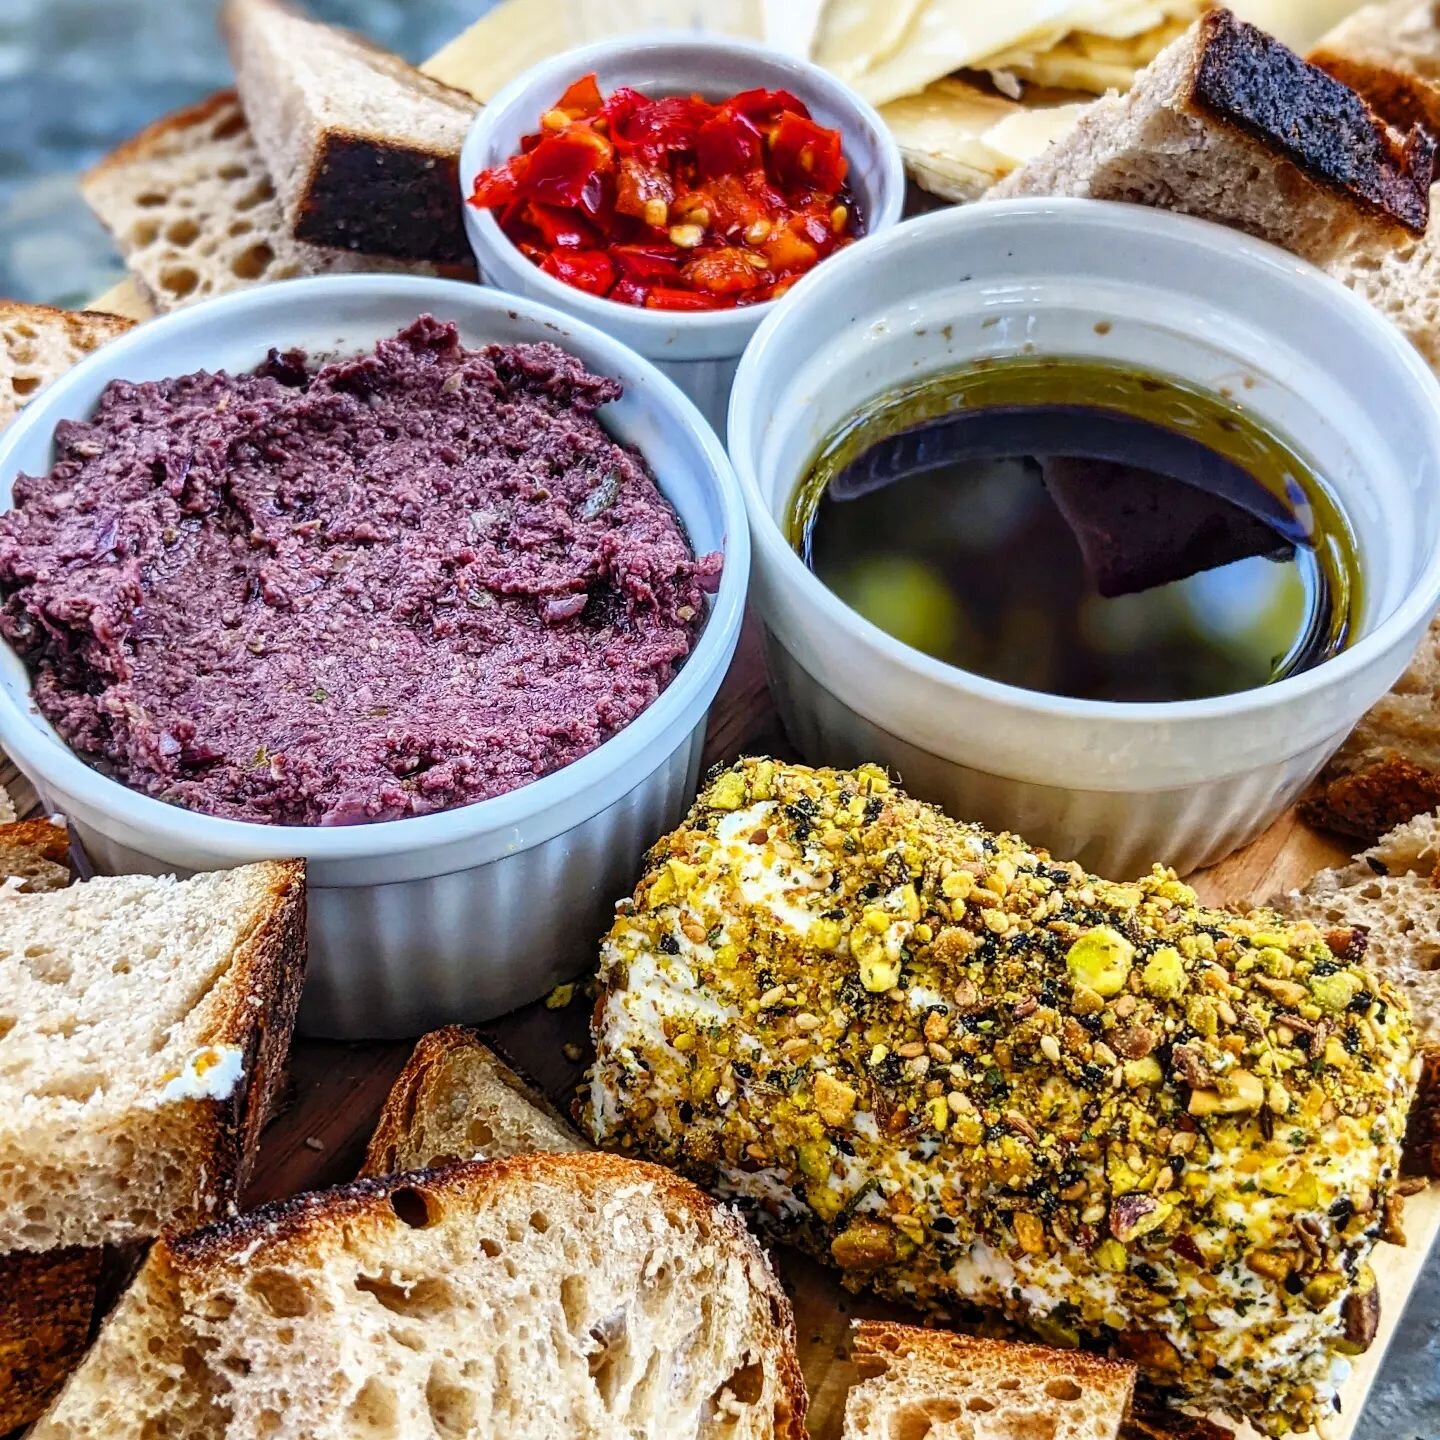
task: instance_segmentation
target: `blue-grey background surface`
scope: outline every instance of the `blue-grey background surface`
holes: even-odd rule
[[[76,193],[75,175],[146,122],[229,84],[229,68],[214,26],[218,0],[0,0],[0,296],[76,306],[102,292],[124,273],[101,227],[91,218]],[[1440,1440],[1440,1258],[1435,1258],[1406,1316],[1357,1434],[1357,1440]],[[430,54],[489,6],[489,0],[312,0],[320,17],[352,26],[414,60]],[[973,0],[978,5],[1010,0]]]

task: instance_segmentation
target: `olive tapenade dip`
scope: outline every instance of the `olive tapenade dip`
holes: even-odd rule
[[[425,316],[366,355],[313,367],[302,353],[275,353],[253,374],[202,373],[153,382],[109,384],[91,421],[61,423],[51,472],[15,481],[15,509],[0,518],[0,630],[33,669],[37,705],[73,749],[130,788],[225,819],[304,825],[381,821],[442,810],[506,793],[584,756],[653,703],[694,645],[721,557],[698,558],[639,455],[612,439],[594,413],[622,390],[552,344],[465,349],[454,326]]]
[[[1369,1260],[1377,1239],[1398,1231],[1401,1144],[1417,1072],[1406,999],[1362,959],[1364,932],[1210,909],[1165,869],[1128,884],[1108,883],[1015,838],[958,822],[898,791],[877,766],[839,772],[751,759],[714,774],[685,823],[653,848],[633,899],[622,903],[602,951],[585,1127],[598,1143],[671,1163],[841,1269],[847,1284],[952,1316],[967,1303],[1030,1328],[1055,1344],[1109,1347],[1138,1363],[1143,1377],[1182,1400],[1247,1418],[1272,1437],[1306,1430],[1332,1412],[1350,1361],[1376,1334],[1379,1298]]]

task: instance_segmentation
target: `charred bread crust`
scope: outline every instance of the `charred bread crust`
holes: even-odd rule
[[[197,1100],[195,1208],[192,1223],[199,1224],[233,1208],[254,1163],[259,1137],[282,1086],[306,964],[306,901],[304,861],[272,862],[271,902],[250,933],[241,940],[229,983],[235,997],[215,1029],[202,1038],[201,1044],[234,1046],[242,1050],[242,1081],[227,1100]],[[180,1228],[185,1222],[179,1217],[171,1223]]]
[[[331,128],[323,136],[297,202],[291,226],[297,239],[318,245],[407,260],[463,265],[471,257],[457,198],[460,188],[458,157],[452,153],[420,151],[409,145],[390,145],[378,139]]]
[[[1234,1431],[1201,1417],[1194,1416],[1172,1408],[1160,1392],[1142,1382],[1137,1388],[1131,1409],[1119,1431],[1119,1440],[1235,1440]]]
[[[1405,1142],[1404,1163],[1407,1174],[1440,1180],[1440,1047],[1430,1047],[1421,1051],[1422,1071],[1412,1108]]]
[[[433,1072],[458,1052],[473,1050],[482,1055],[492,1074],[566,1131],[573,1131],[573,1125],[562,1115],[536,1083],[505,1061],[472,1029],[454,1024],[428,1033],[419,1040],[388,1095],[367,1148],[361,1178],[387,1176],[395,1173],[398,1162],[398,1149],[416,1122],[422,1097]]]
[[[1322,49],[1311,52],[1308,58],[1311,64],[1319,67],[1364,98],[1375,112],[1397,129],[1407,130],[1415,126],[1423,127],[1433,135],[1440,136],[1440,88],[1413,74]]]
[[[1416,816],[1440,806],[1440,776],[1393,753],[1345,774],[1326,770],[1300,803],[1297,811],[1306,824],[1373,843],[1386,833]]]
[[[1400,144],[1362,98],[1319,67],[1309,64],[1261,29],[1238,20],[1229,10],[1210,10],[1199,22],[1197,61],[1191,83],[1193,104],[1216,120],[1240,130],[1279,150],[1307,176],[1418,235],[1424,235],[1429,218],[1429,193],[1435,170],[1435,140],[1418,126]]]
[[[104,1251],[97,1247],[77,1247],[43,1252],[17,1252],[0,1256],[0,1435],[37,1419],[87,1349],[94,1324]]]

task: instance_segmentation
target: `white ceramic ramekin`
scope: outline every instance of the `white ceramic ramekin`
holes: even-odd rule
[[[730,412],[730,448],[750,510],[757,605],[768,629],[773,680],[791,737],[806,755],[829,764],[874,759],[897,768],[909,787],[959,816],[1010,829],[1109,876],[1129,876],[1158,859],[1189,872],[1245,844],[1291,803],[1368,707],[1399,677],[1440,599],[1440,385],[1400,333],[1348,291],[1279,250],[1222,228],[1158,211],[1083,200],[988,202],[921,218],[833,260],[797,285],[756,335],[739,369]],[[1088,703],[1010,688],[958,670],[905,647],[846,607],[799,561],[778,521],[822,440],[863,401],[918,376],[993,356],[1031,352],[1118,360],[1228,391],[1311,458],[1336,492],[1358,538],[1367,590],[1359,640],[1338,658],[1267,688],[1218,699],[1174,704]]]
[[[711,429],[672,383],[618,341],[534,302],[443,280],[355,275],[289,282],[227,296],[144,325],[89,357],[35,401],[0,437],[0,504],[8,505],[16,473],[43,473],[51,462],[56,422],[88,415],[110,379],[150,380],[205,369],[246,370],[263,361],[269,347],[301,346],[315,354],[356,353],[426,312],[457,323],[466,344],[553,341],[579,356],[593,371],[621,379],[626,394],[600,413],[608,429],[643,454],[699,553],[724,550],[724,572],[697,648],[655,704],[609,741],[569,766],[508,795],[430,816],[349,828],[272,827],[207,817],[153,800],[95,772],[64,745],[33,707],[28,672],[8,646],[0,647],[0,743],[39,790],[47,807],[67,815],[97,868],[107,873],[214,870],[264,858],[303,856],[309,861],[310,967],[300,1023],[309,1033],[349,1037],[411,1035],[445,1022],[483,1019],[534,999],[587,964],[615,899],[630,889],[641,851],[676,822],[693,796],[708,711],[735,649],[747,588],[749,549],[744,509],[731,468]]]
[[[509,158],[573,80],[594,72],[604,93],[626,84],[653,96],[697,93],[713,101],[755,87],[786,88],[807,104],[818,122],[841,130],[850,164],[849,181],[865,217],[867,237],[892,229],[902,214],[905,184],[903,162],[894,139],[874,108],[822,69],[753,43],[708,37],[666,35],[623,38],[574,49],[529,70],[501,91],[478,115],[463,148],[460,171],[463,197],[470,195],[476,174]],[[523,255],[503,233],[494,215],[465,203],[466,227],[482,278],[500,288],[533,297],[599,327],[653,361],[683,389],[722,435],[731,384],[741,352],[776,302],[712,313],[650,311],[584,293],[546,274]]]

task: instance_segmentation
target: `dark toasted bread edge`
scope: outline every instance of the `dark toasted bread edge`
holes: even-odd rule
[[[0,1256],[0,1435],[37,1419],[86,1351],[95,1320],[104,1252],[101,1248],[72,1248],[41,1252],[18,1252]]]
[[[1360,95],[1325,71],[1308,63],[1260,28],[1239,20],[1224,8],[1208,11],[1198,23],[1197,56],[1191,83],[1191,102],[1214,119],[1248,134],[1285,155],[1305,175],[1386,220],[1423,236],[1429,219],[1429,191],[1434,178],[1436,142],[1428,132],[1417,126],[1400,142]],[[1326,117],[1323,127],[1300,124],[1306,114]]]

